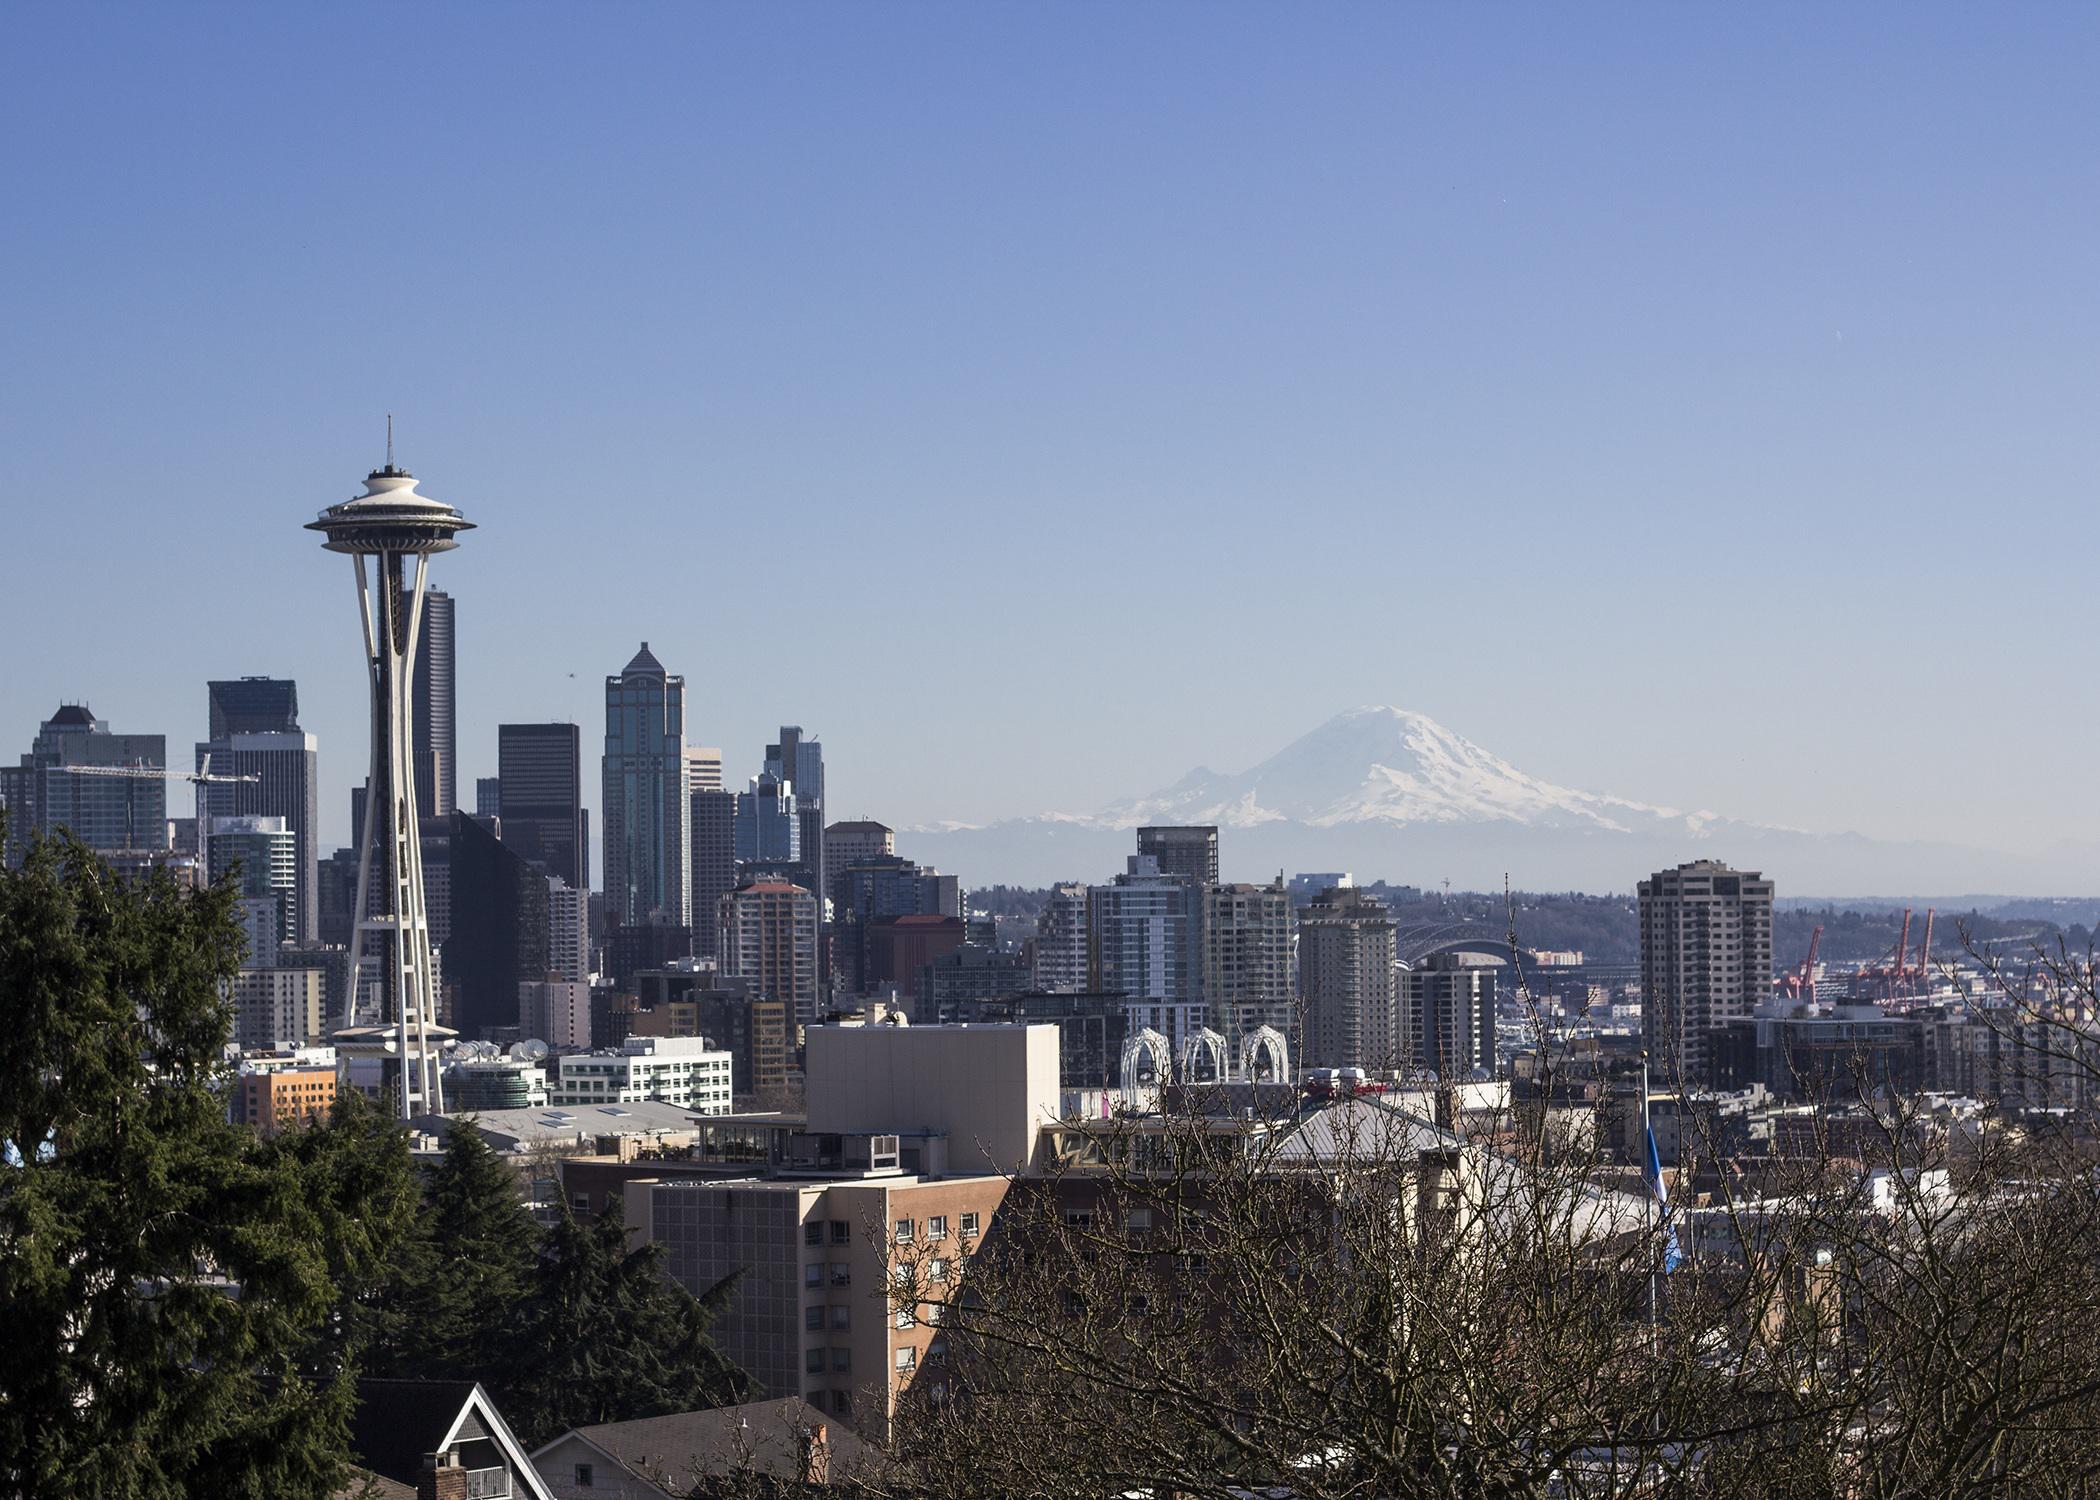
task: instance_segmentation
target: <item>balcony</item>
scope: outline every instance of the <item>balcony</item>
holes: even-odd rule
[[[513,1493],[513,1480],[509,1468],[500,1467],[475,1469],[465,1471],[466,1487],[464,1492],[467,1500],[509,1500]]]

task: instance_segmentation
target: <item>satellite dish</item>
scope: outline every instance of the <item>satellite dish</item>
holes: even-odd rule
[[[509,1045],[506,1055],[513,1060],[527,1060],[525,1045],[522,1041]]]
[[[526,1040],[520,1044],[523,1060],[538,1062],[547,1058],[551,1052],[550,1044],[544,1040],[535,1038]]]

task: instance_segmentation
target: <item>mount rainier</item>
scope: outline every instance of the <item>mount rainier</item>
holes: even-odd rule
[[[1558,785],[1529,774],[1424,715],[1385,705],[1347,709],[1247,771],[1229,775],[1200,767],[1167,788],[1083,815],[1047,814],[987,824],[899,830],[898,851],[956,873],[968,884],[1045,884],[1058,880],[1102,881],[1122,868],[1137,826],[1152,823],[1218,824],[1225,879],[1256,880],[1299,871],[1351,871],[1360,879],[1431,885],[1447,879],[1463,888],[1492,889],[1507,875],[1518,888],[1625,891],[1652,870],[1704,856],[1763,871],[1778,880],[1782,895],[1896,890],[2041,891],[2051,884],[2050,862],[1938,844],[1877,842],[1854,834],[1823,835],[1663,807]],[[2053,872],[2059,889],[2087,887],[2080,858]]]

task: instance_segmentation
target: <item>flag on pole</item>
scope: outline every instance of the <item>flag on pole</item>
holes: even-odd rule
[[[1683,1259],[1676,1230],[1672,1222],[1666,1184],[1663,1178],[1656,1141],[1651,1126],[1646,1130],[1647,1161],[1646,1170],[1647,1186],[1651,1196],[1658,1206],[1661,1223],[1664,1230],[1663,1269],[1665,1273],[1675,1271]]]

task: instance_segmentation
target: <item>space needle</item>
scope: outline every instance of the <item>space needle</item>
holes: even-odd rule
[[[364,494],[324,510],[305,528],[325,534],[325,549],[352,557],[371,691],[371,759],[359,849],[357,906],[350,953],[350,982],[336,1042],[346,1057],[369,1056],[397,1072],[400,1118],[443,1109],[438,1047],[450,1033],[437,1026],[437,1002],[412,766],[412,682],[430,555],[455,548],[457,534],[474,528],[455,508],[417,493],[415,477],[395,464],[389,416],[386,466],[367,475]],[[366,1001],[368,963],[376,973],[376,1006]]]

